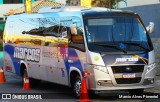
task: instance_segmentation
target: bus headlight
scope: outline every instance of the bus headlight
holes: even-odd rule
[[[108,73],[107,68],[108,67],[102,66],[95,66],[95,69],[102,71],[106,73]]]
[[[93,65],[90,65],[90,68],[93,68],[100,71],[104,72],[108,74],[108,71],[106,66]]]
[[[153,64],[149,64],[147,68],[147,72],[151,70],[151,69],[156,67],[156,63],[151,63]]]

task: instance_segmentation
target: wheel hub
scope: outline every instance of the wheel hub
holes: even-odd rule
[[[81,86],[81,81],[79,80],[77,80],[75,84],[74,90],[75,88],[75,94],[76,92],[77,96],[80,96]]]

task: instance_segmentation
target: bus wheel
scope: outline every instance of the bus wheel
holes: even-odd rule
[[[24,83],[24,78],[27,77],[28,77],[27,71],[25,67],[22,71],[21,75],[22,79],[22,86]]]
[[[72,89],[73,88],[74,95],[78,98],[80,97],[81,87],[81,80],[80,76],[77,76],[74,81],[73,85]]]
[[[144,89],[133,89],[129,90],[129,92],[131,96],[134,95],[143,95],[143,93]]]
[[[28,77],[28,74],[26,68],[24,68],[22,78],[25,79],[23,78]]]
[[[40,81],[40,80],[35,79],[31,78],[29,78],[30,86],[32,88],[37,87],[39,85]],[[23,74],[22,78],[24,78],[22,79],[23,81],[24,84],[24,79],[26,77],[28,77],[27,69],[25,67],[23,71]]]

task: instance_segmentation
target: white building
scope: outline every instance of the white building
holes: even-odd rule
[[[5,17],[2,15],[8,12],[12,9],[14,10],[19,8],[25,5],[23,4],[0,4],[0,18],[1,18]]]

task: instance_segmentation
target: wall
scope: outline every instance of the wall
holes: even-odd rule
[[[2,4],[4,5],[0,4],[0,18],[5,17],[2,15],[8,12],[9,12],[10,9],[13,9],[14,10],[19,8],[25,5],[23,4]]]
[[[130,7],[135,6],[146,5],[155,4],[159,3],[159,0],[127,0],[127,6]]]
[[[3,4],[3,0],[0,0],[0,4]]]
[[[158,67],[158,69],[159,69],[157,74],[160,75],[160,4],[150,4],[152,5],[147,5],[139,6],[124,8],[123,9],[127,10],[131,10],[138,13],[140,16],[146,27],[147,26],[148,26],[150,21],[154,22],[155,24],[155,31],[151,34],[150,35],[151,38],[153,43],[156,55],[156,63]]]

